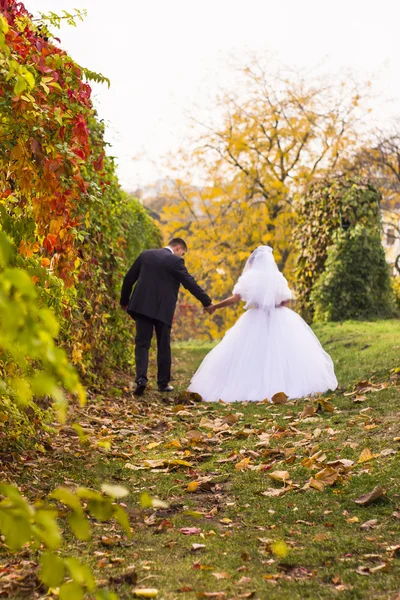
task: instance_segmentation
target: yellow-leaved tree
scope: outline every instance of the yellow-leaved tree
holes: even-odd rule
[[[186,166],[187,175],[178,177],[162,191],[166,200],[160,216],[165,238],[178,235],[185,238],[189,246],[188,265],[215,301],[229,295],[249,253],[260,244],[272,245],[279,266],[290,280],[295,263],[295,250],[292,233],[296,218],[296,199],[314,177],[322,173],[334,173],[339,161],[351,156],[357,144],[358,123],[362,117],[359,92],[356,84],[342,82],[336,85],[310,81],[292,75],[287,77],[268,72],[255,63],[241,70],[243,84],[240,92],[225,92],[218,101],[219,125],[207,125],[191,152],[174,157],[177,166],[182,174],[182,163]],[[177,338],[203,337],[217,338],[236,319],[240,308],[205,318],[190,298],[185,296],[179,304],[174,331]]]

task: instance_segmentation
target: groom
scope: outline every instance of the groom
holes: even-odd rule
[[[184,263],[183,257],[187,251],[187,246],[184,240],[180,238],[173,238],[165,248],[145,251],[138,257],[125,276],[122,287],[120,303],[122,308],[135,320],[136,326],[135,349],[136,371],[136,382],[137,386],[134,393],[137,397],[143,395],[147,384],[148,355],[154,328],[156,333],[157,342],[158,386],[159,391],[166,392],[172,391],[173,387],[169,383],[171,376],[171,358],[170,335],[172,322],[176,306],[180,283],[202,303],[207,312],[211,312],[212,301],[187,270]],[[131,296],[132,288],[136,282],[136,286]]]

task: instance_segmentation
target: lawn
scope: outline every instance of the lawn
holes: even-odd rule
[[[3,479],[16,483],[29,498],[44,498],[56,485],[84,485],[98,489],[104,481],[126,486],[130,493],[125,502],[132,526],[132,538],[128,539],[117,525],[94,522],[91,542],[74,542],[66,529],[66,551],[85,559],[93,568],[99,581],[124,599],[131,598],[133,587],[157,587],[159,600],[206,598],[289,600],[320,599],[390,599],[400,594],[400,370],[400,320],[370,323],[325,324],[314,327],[319,338],[334,360],[340,389],[321,398],[274,404],[265,403],[205,404],[183,392],[193,372],[212,345],[183,342],[174,346],[174,383],[177,392],[168,397],[150,389],[140,402],[132,396],[133,380],[128,374],[114,373],[106,387],[90,390],[88,405],[70,416],[82,427],[88,439],[82,445],[70,424],[59,428],[45,452],[28,451],[3,458]],[[35,573],[37,556],[28,549],[12,556],[2,547],[2,568],[21,577],[0,579],[0,596],[13,598],[44,597],[44,592],[26,581],[29,574]],[[167,504],[159,508],[143,508],[139,502],[144,491]],[[375,497],[354,501],[378,487]]]

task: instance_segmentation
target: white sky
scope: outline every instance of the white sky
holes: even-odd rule
[[[212,117],[212,100],[221,86],[234,86],[234,78],[227,62],[231,55],[244,62],[248,55],[256,52],[262,55],[270,53],[287,66],[303,68],[336,75],[350,68],[359,77],[373,80],[378,92],[376,108],[384,121],[393,115],[400,115],[400,2],[395,0],[242,0],[100,0],[25,0],[26,7],[31,13],[67,10],[72,12],[74,7],[87,9],[89,17],[75,28],[63,27],[60,34],[62,45],[78,63],[111,78],[111,87],[94,85],[94,99],[99,115],[108,125],[107,139],[113,145],[109,153],[117,157],[119,178],[124,188],[129,190],[154,182],[165,174],[162,157],[186,142],[191,134],[188,115],[199,113]]]

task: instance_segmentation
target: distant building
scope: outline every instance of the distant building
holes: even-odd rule
[[[382,209],[383,238],[382,242],[385,250],[387,263],[390,265],[391,275],[398,277],[400,276],[400,205],[390,209]]]

